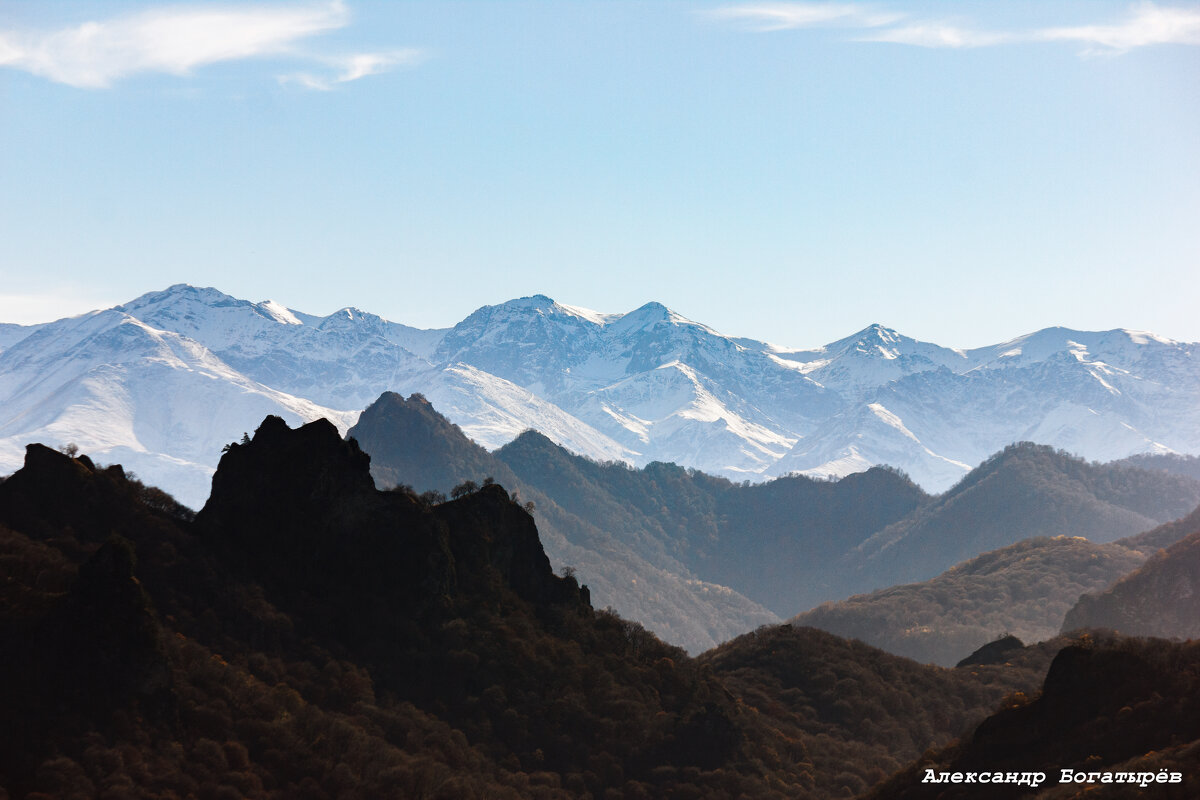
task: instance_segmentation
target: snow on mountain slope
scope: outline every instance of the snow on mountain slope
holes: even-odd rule
[[[655,368],[632,375],[588,394],[584,400],[573,407],[575,414],[640,454],[640,464],[652,461],[672,461],[715,473],[758,473],[785,453],[796,439],[736,395],[713,383],[687,364],[672,361]]]
[[[656,460],[673,461],[729,475],[759,474],[795,441],[797,429],[805,429],[837,409],[837,397],[797,371],[780,368],[765,351],[765,345],[747,346],[679,315],[659,303],[649,303],[627,314],[604,314],[557,303],[542,295],[482,308],[447,333],[433,358],[465,362],[534,392],[633,452],[636,464]]]
[[[159,329],[174,331],[201,343],[235,369],[254,380],[329,407],[347,410],[360,410],[394,385],[399,376],[428,368],[428,363],[391,340],[403,336],[405,331],[375,315],[348,307],[323,318],[299,314],[270,301],[255,304],[226,295],[214,289],[177,285],[162,291],[147,294],[117,308]]]
[[[907,337],[879,324],[873,324],[855,334],[815,350],[795,350],[773,347],[772,353],[780,364],[796,369],[822,385],[840,393],[847,400],[855,399],[865,392],[906,376],[943,367],[956,371],[967,368],[971,362],[965,353]]]
[[[43,325],[39,324],[35,325],[22,325],[11,323],[0,323],[0,353],[40,329]]]
[[[902,467],[920,486],[947,488],[968,472],[977,461],[967,464],[931,450],[909,429],[901,417],[880,403],[873,402],[862,405],[835,418],[818,433],[801,441],[769,468],[768,474],[774,477],[794,473],[826,477],[840,477],[869,469],[873,465],[884,464]]]
[[[199,507],[208,494],[208,482],[223,445],[254,429],[267,414],[276,414],[296,423],[325,416],[345,430],[357,416],[357,412],[338,412],[251,381],[224,363],[203,345],[174,332],[158,330],[116,309],[93,313],[46,325],[0,355],[0,471],[19,468],[25,443],[37,441],[53,445],[75,444],[99,461],[119,461],[176,494],[183,503]]]
[[[485,448],[495,449],[517,437],[523,430],[534,429],[572,451],[599,461],[634,461],[638,454],[526,389],[468,364],[457,363],[446,367],[409,376],[395,388],[402,394],[421,393],[443,415],[456,422],[466,435]]]
[[[878,324],[813,350],[785,347],[724,335],[652,301],[625,314],[600,313],[536,295],[481,308],[450,329],[420,330],[350,307],[321,318],[268,301],[254,304],[213,290],[179,285],[144,295],[109,312],[140,323],[142,331],[169,334],[204,367],[174,365],[156,389],[138,397],[136,414],[127,395],[150,377],[152,364],[175,363],[114,339],[84,368],[80,359],[96,342],[68,349],[47,346],[63,331],[95,323],[90,316],[38,326],[0,326],[0,384],[11,396],[0,433],[0,467],[13,462],[25,437],[73,419],[57,399],[70,385],[88,389],[71,402],[94,410],[95,445],[162,455],[165,465],[215,463],[215,454],[200,458],[212,435],[166,436],[158,449],[144,444],[145,430],[190,413],[217,418],[184,395],[204,397],[206,392],[176,381],[188,369],[218,382],[222,394],[254,396],[302,417],[322,409],[340,418],[368,405],[383,391],[421,392],[478,442],[493,448],[532,427],[573,450],[602,460],[671,461],[740,479],[799,472],[840,475],[883,462],[905,469],[928,490],[944,490],[972,466],[1011,442],[1028,439],[1061,447],[1091,459],[1117,458],[1140,452],[1200,453],[1200,361],[1196,346],[1133,331],[1084,332],[1052,327],[996,345],[964,351],[915,340]],[[35,370],[23,361],[43,346],[47,355]],[[105,364],[127,370],[122,376],[101,374]],[[31,382],[27,395],[16,391],[21,381]],[[16,417],[40,418],[38,426]]]

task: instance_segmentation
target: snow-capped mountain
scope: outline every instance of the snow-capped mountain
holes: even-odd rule
[[[915,340],[877,324],[817,349],[788,348],[722,334],[653,302],[624,314],[600,313],[535,296],[481,308],[450,329],[420,330],[351,307],[322,318],[267,302],[251,303],[208,289],[177,285],[105,311],[35,326],[0,325],[0,472],[17,468],[25,442],[74,443],[98,458],[123,461],[193,506],[202,502],[221,447],[275,412],[293,423],[326,415],[344,430],[382,391],[420,392],[477,442],[494,449],[531,427],[574,451],[601,460],[670,461],[743,480],[793,473],[844,475],[880,462],[903,468],[931,492],[948,488],[972,466],[1013,441],[1031,440],[1104,461],[1146,451],[1200,453],[1200,368],[1196,346],[1133,331],[1082,332],[1053,327],[989,347],[961,351]]]
[[[207,495],[211,475],[223,446],[256,426],[267,413],[298,421],[326,417],[345,430],[358,414],[328,408],[256,382],[228,365],[200,343],[173,331],[155,328],[119,309],[109,309],[41,326],[0,353],[0,470],[10,471],[23,460],[26,442],[76,443],[83,452],[133,469],[148,480],[178,494],[184,502],[198,506]]]

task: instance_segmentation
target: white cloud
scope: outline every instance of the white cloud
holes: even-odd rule
[[[423,58],[423,52],[416,49],[404,49],[381,53],[362,53],[345,56],[319,59],[322,63],[335,71],[333,75],[321,76],[315,75],[310,72],[303,72],[281,75],[278,80],[282,83],[292,83],[311,89],[323,91],[331,90],[336,84],[348,82],[387,71],[398,66],[415,64]]]
[[[755,31],[771,31],[827,25],[863,29],[864,33],[854,37],[855,41],[896,43],[931,48],[971,48],[1032,41],[1076,41],[1090,46],[1086,52],[1122,53],[1137,47],[1166,43],[1200,45],[1200,7],[1162,7],[1148,1],[1131,7],[1128,18],[1119,24],[1048,28],[1009,32],[983,30],[937,21],[912,19],[907,15],[880,10],[877,6],[852,3],[798,2],[789,3],[749,4],[723,7],[708,13],[719,18],[749,22]]]
[[[308,55],[298,47],[303,40],[347,26],[350,16],[341,0],[329,2],[284,5],[170,6],[51,31],[0,31],[0,64],[20,69],[57,82],[81,88],[104,88],[123,78],[140,73],[165,73],[182,76],[208,64],[262,57],[286,57],[332,64],[338,71],[336,78],[312,79],[326,89],[329,82],[342,82],[373,74],[410,59],[415,51],[355,55],[339,59]]]
[[[772,31],[824,25],[835,25],[849,27],[876,27],[890,24],[903,18],[903,14],[874,11],[870,6],[848,3],[813,2],[792,2],[788,3],[765,3],[723,7],[709,12],[714,17],[748,22],[755,31]]]
[[[1200,8],[1160,7],[1148,1],[1132,7],[1129,17],[1121,24],[1054,28],[1039,30],[1035,37],[1044,40],[1075,41],[1094,46],[1089,52],[1124,52],[1137,47],[1159,44],[1175,44],[1200,45]]]
[[[887,42],[931,48],[964,48],[990,46],[1016,41],[1019,37],[1009,34],[974,30],[943,23],[923,23],[888,28],[856,38],[860,41]]]

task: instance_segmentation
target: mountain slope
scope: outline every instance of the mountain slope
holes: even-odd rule
[[[255,382],[235,370],[198,342],[173,332],[157,329],[123,312],[110,309],[41,327],[0,354],[0,457],[9,463],[19,458],[23,443],[36,440],[75,444],[105,460],[119,460],[142,473],[169,479],[164,482],[188,504],[197,505],[207,494],[213,464],[223,445],[250,429],[266,414],[276,414],[295,422],[324,417],[345,428],[355,414],[336,411]]]
[[[379,486],[409,485],[418,493],[433,491],[445,494],[466,481],[479,485],[491,478],[508,487],[523,502],[533,502],[542,541],[553,564],[559,569],[571,568],[589,585],[595,603],[637,621],[671,642],[697,653],[756,626],[779,621],[774,613],[727,587],[701,580],[665,551],[658,533],[636,514],[622,518],[616,525],[610,517],[596,517],[581,509],[562,506],[555,496],[522,479],[500,458],[476,445],[418,394],[406,399],[388,392],[364,411],[356,425],[348,432],[371,457],[371,470]]]
[[[1033,538],[975,557],[923,583],[901,585],[821,605],[792,619],[792,625],[816,627],[847,638],[854,638],[893,653],[923,662],[951,666],[1004,632],[1027,642],[1043,641],[1057,635],[1065,615],[1084,592],[1096,591],[1143,563],[1145,555],[1117,544],[1096,544],[1080,538]]]
[[[834,482],[796,476],[754,485],[742,485],[672,464],[652,463],[638,470],[615,464],[601,464],[570,454],[538,434],[526,434],[495,452],[525,483],[537,487],[578,516],[599,521],[662,558],[666,556],[702,578],[729,586],[784,616],[830,597],[838,583],[827,572],[845,553],[888,524],[906,516],[927,498],[915,485],[894,471],[875,469]]]
[[[865,796],[873,800],[1039,797],[1059,798],[1159,796],[1175,798],[1195,798],[1200,782],[1200,644],[1091,636],[1062,649],[1054,658],[1039,693],[1016,694],[956,745],[927,753],[913,765]],[[1038,775],[1037,785],[1017,785],[1006,776]]]
[[[1194,639],[1200,637],[1200,527],[1193,526],[1193,533],[1151,557],[1147,562],[1104,589],[1083,595],[1065,617],[1062,629],[1099,628],[1112,629],[1128,635]]]
[[[1023,443],[1006,448],[980,465],[950,491],[938,497],[909,518],[885,528],[862,545],[848,558],[846,567],[858,592],[925,580],[971,557],[1030,537],[1080,536],[1100,544],[1143,531],[1187,513],[1200,501],[1200,483],[1185,477],[1118,466],[1091,464],[1049,447]]]

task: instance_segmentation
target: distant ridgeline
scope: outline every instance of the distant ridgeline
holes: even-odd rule
[[[0,649],[0,796],[23,798],[121,797],[376,798],[829,798],[879,790],[879,797],[905,796],[925,770],[1165,770],[1182,773],[1181,797],[1200,791],[1200,681],[1194,646],[1093,635],[1006,649],[1003,661],[950,670],[922,665],[818,630],[777,624],[745,634],[695,659],[610,611],[596,611],[576,577],[553,575],[532,517],[499,483],[464,487],[453,500],[374,488],[367,454],[324,421],[293,429],[269,416],[250,439],[227,448],[213,481],[212,496],[197,515],[115,467],[30,444],[23,468],[0,484]],[[1068,786],[1054,797],[1081,796],[1086,786]]]
[[[930,497],[896,471],[877,468],[832,482],[795,475],[752,486],[658,462],[639,469],[580,458],[532,430],[491,454],[471,441],[421,397],[386,393],[366,410],[349,433],[372,456],[371,469],[378,486],[410,485],[415,492],[447,491],[464,481],[481,482],[489,475],[535,504],[539,528],[553,563],[573,566],[592,588],[596,602],[637,620],[666,638],[696,653],[768,619],[769,611],[785,618],[822,603],[877,589],[877,594],[818,609],[796,619],[918,659],[951,665],[991,638],[1010,630],[1030,642],[1054,635],[1080,594],[1101,589],[1142,562],[1159,545],[1107,544],[1180,517],[1200,505],[1200,482],[1184,475],[1121,464],[1096,465],[1040,445],[1014,444],[983,463],[946,494]],[[929,585],[896,586],[931,579]]]
[[[1127,330],[1094,332],[1050,328],[967,351],[919,341],[877,323],[815,348],[786,347],[722,333],[653,302],[625,313],[598,313],[535,295],[479,308],[450,328],[423,331],[350,306],[324,316],[229,296],[215,289],[178,284],[103,310],[38,325],[0,326],[0,474],[19,468],[25,443],[76,444],[97,460],[119,462],[192,507],[204,503],[222,445],[274,414],[294,425],[326,417],[344,433],[383,391],[421,393],[474,441],[493,451],[531,428],[573,452],[603,461],[675,463],[740,482],[792,475],[843,476],[886,463],[903,470],[927,492],[945,492],[985,459],[1014,441],[1031,440],[1104,462],[1150,452],[1155,467],[1195,471],[1196,460],[1168,463],[1170,453],[1200,454],[1200,346]]]

